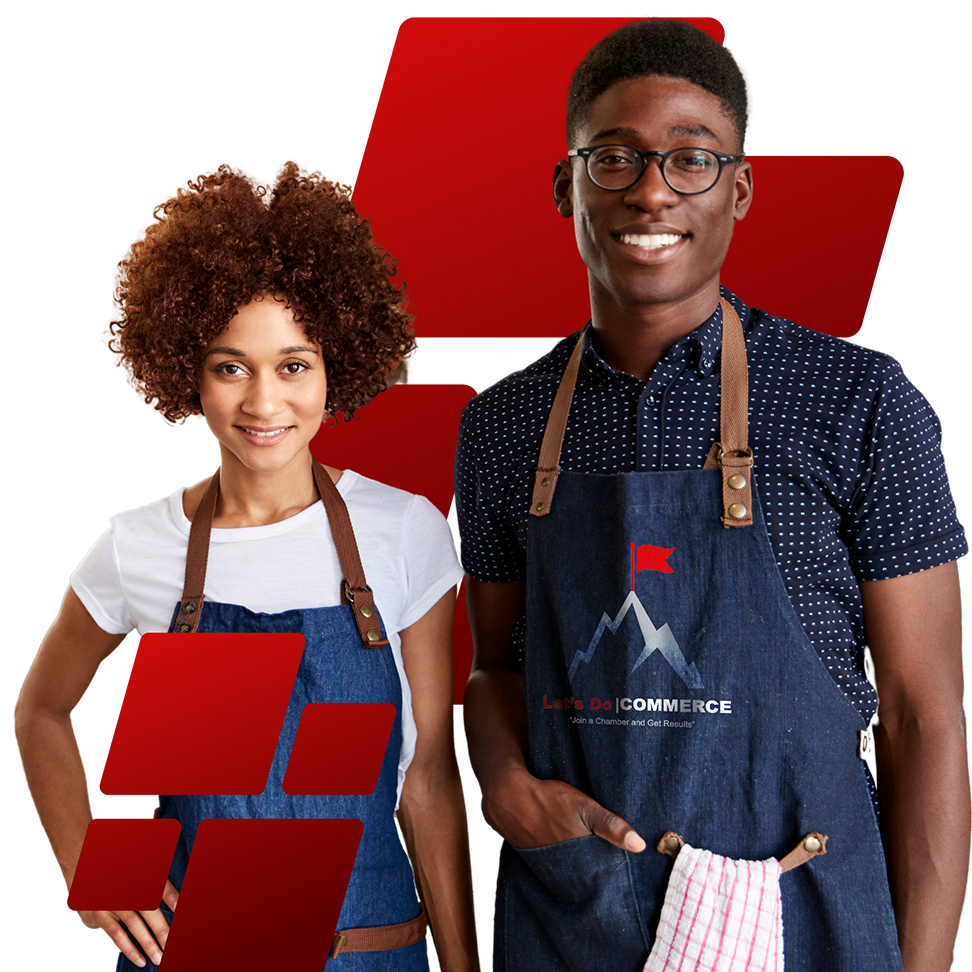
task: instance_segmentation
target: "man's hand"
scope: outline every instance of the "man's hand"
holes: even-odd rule
[[[526,722],[522,677],[519,673],[512,641],[512,629],[525,607],[525,582],[489,583],[469,579],[467,588],[469,617],[475,648],[473,667],[465,696],[464,715],[472,765],[483,791],[483,811],[487,822],[515,847],[523,849],[549,845],[593,833],[622,849],[637,852],[644,850],[645,842],[626,822],[577,789],[561,781],[537,779],[526,770]]]
[[[645,849],[645,841],[623,820],[571,785],[557,780],[539,780],[521,767],[511,765],[506,772],[497,773],[483,799],[483,812],[488,823],[510,843],[519,849],[536,848],[573,839],[593,833],[622,850],[639,852]]]
[[[149,912],[118,911],[78,911],[79,917],[86,926],[93,929],[101,928],[128,959],[139,967],[145,967],[145,960],[133,943],[132,938],[136,940],[148,957],[157,965],[162,961],[162,954],[169,931],[169,924],[160,908]],[[162,900],[174,911],[180,894],[167,879]]]

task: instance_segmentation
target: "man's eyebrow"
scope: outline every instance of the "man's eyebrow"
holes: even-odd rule
[[[682,138],[686,137],[711,139],[719,143],[719,137],[705,126],[700,124],[681,124],[670,127],[667,133],[669,138]],[[636,129],[625,127],[618,127],[599,131],[591,137],[591,142],[598,142],[618,138],[632,140],[637,140],[643,138],[643,134]]]
[[[618,127],[597,132],[591,138],[591,142],[596,142],[614,138],[636,139],[641,134],[635,129],[623,127]]]
[[[672,126],[668,131],[669,138],[690,137],[707,138],[720,142],[715,133],[702,124],[690,124],[686,125],[678,125]]]

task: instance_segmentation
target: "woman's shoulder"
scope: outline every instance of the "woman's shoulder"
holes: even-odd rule
[[[116,538],[120,536],[131,537],[169,535],[174,538],[179,535],[188,536],[190,523],[183,509],[183,498],[186,488],[180,488],[171,494],[144,505],[125,510],[110,517],[111,529]]]
[[[426,497],[370,478],[349,469],[344,471],[338,482],[338,488],[350,511],[357,509],[370,509],[390,520],[411,515],[418,511],[425,514],[429,512],[443,519],[442,515]]]
[[[347,505],[356,533],[361,530],[374,541],[380,537],[382,542],[403,549],[406,555],[417,546],[424,549],[429,546],[437,547],[445,544],[452,550],[451,532],[445,517],[435,505],[424,496],[382,483],[347,469],[337,484]]]

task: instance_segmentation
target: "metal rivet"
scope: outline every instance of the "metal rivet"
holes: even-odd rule
[[[543,510],[545,504],[542,502],[538,502],[536,505],[536,509],[539,511]]]
[[[380,640],[381,636],[379,630],[372,629],[367,632],[367,639],[371,642],[375,642]]]
[[[807,851],[811,853],[816,853],[820,851],[821,847],[821,843],[818,838],[811,836],[804,841],[804,846]]]
[[[188,602],[184,607],[184,613],[188,614],[195,613],[197,606],[195,602]]]
[[[544,477],[541,481],[541,486],[545,486],[544,487],[548,486],[550,481],[548,477]]]
[[[728,512],[730,516],[735,519],[743,519],[747,513],[746,507],[743,504],[735,503],[729,506]]]
[[[180,622],[176,627],[176,631],[184,633],[191,631],[191,625],[186,622]]]
[[[681,847],[681,841],[676,837],[672,836],[667,838],[665,841],[665,846],[668,851],[678,851]]]
[[[366,618],[370,618],[374,616],[374,608],[369,604],[364,604],[360,609],[361,615]]]
[[[729,486],[733,489],[741,489],[746,486],[746,481],[745,477],[739,474],[735,474],[731,476],[727,480]]]

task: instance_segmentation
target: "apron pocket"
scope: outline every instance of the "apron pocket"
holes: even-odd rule
[[[506,867],[504,925],[501,935],[507,970],[567,969],[573,972],[641,972],[649,951],[636,904],[627,854],[594,834],[539,848],[518,850],[504,845]]]

